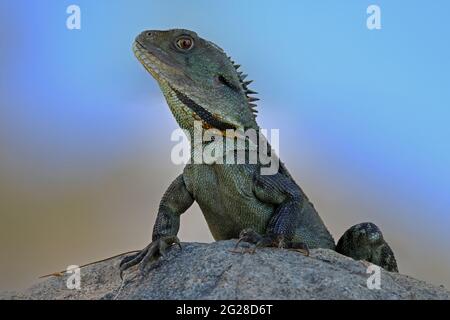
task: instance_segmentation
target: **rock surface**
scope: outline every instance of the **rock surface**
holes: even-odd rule
[[[183,251],[174,246],[166,256],[147,269],[146,275],[142,275],[136,268],[125,273],[123,286],[119,276],[118,266],[121,258],[117,258],[81,269],[81,290],[69,290],[66,286],[67,275],[60,277],[53,277],[43,281],[24,292],[4,294],[2,299],[149,299],[450,299],[450,293],[443,288],[434,286],[407,276],[381,270],[381,289],[368,289],[367,280],[370,275],[367,271],[368,263],[354,260],[327,249],[312,249],[309,258],[295,251],[266,248],[257,250],[255,254],[230,253],[235,243],[234,239],[210,244],[196,243],[183,243]]]

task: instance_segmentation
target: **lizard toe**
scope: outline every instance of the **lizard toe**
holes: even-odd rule
[[[122,279],[123,272],[130,268],[139,264],[140,266],[140,271],[144,272],[146,265],[155,261],[160,257],[165,255],[168,249],[171,245],[176,244],[181,248],[180,240],[175,236],[166,236],[168,237],[163,237],[150,243],[150,244],[138,253],[130,256],[125,257],[120,264],[120,275]]]

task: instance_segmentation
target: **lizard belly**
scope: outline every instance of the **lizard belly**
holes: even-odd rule
[[[184,172],[185,184],[199,205],[215,240],[221,240],[234,238],[238,238],[240,231],[246,228],[251,228],[260,233],[264,233],[269,220],[273,213],[274,207],[258,200],[255,196],[252,189],[253,177],[254,170],[258,169],[257,165],[203,164],[187,165]]]

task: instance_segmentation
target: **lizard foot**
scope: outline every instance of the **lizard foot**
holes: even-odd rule
[[[309,248],[307,244],[302,242],[289,242],[288,244],[287,242],[286,249],[298,252],[306,256],[309,256],[310,253]]]
[[[252,229],[248,228],[241,231],[237,242],[234,248],[233,252],[242,253],[249,253],[253,254],[256,250],[256,248],[261,247],[278,247],[278,244],[280,241],[279,237],[271,234],[263,236],[258,233]],[[256,245],[252,248],[240,251],[236,250],[241,242],[245,242]]]
[[[166,250],[171,246],[175,244],[179,246],[181,250],[181,245],[179,239],[175,236],[167,236],[156,240],[152,242],[146,247],[142,250],[136,254],[129,256],[125,257],[120,263],[120,276],[122,279],[123,272],[128,269],[136,265],[140,264],[140,271],[144,274],[144,270],[147,264],[156,261],[160,257],[165,255]]]
[[[299,242],[286,241],[284,236],[282,235],[271,234],[261,235],[252,229],[248,228],[241,231],[240,236],[234,248],[231,252],[240,253],[249,253],[254,254],[257,248],[267,247],[271,247],[282,248],[299,252],[307,256],[309,255],[309,251],[308,247],[305,243]],[[249,243],[254,244],[254,248],[246,249],[240,251],[236,250],[241,242],[245,242]]]
[[[374,223],[362,223],[354,226],[347,230],[339,240],[336,247],[336,251],[342,254],[357,260],[364,260],[382,267],[388,271],[394,272],[398,272],[397,263],[392,250],[385,240],[379,228]]]

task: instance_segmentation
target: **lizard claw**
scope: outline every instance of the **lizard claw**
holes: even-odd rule
[[[234,253],[249,253],[254,254],[257,248],[268,247],[273,247],[282,248],[294,251],[299,252],[306,256],[309,256],[309,248],[305,243],[301,242],[286,241],[284,235],[278,235],[271,233],[267,234],[263,236],[259,234],[255,231],[251,229],[245,229],[241,231],[240,236],[233,250],[229,250]],[[244,249],[240,251],[236,250],[241,242],[245,242],[254,244],[254,247],[250,249]]]
[[[120,264],[120,276],[122,280],[123,272],[132,267],[139,264],[140,266],[140,272],[143,273],[147,264],[155,261],[162,256],[164,257],[166,252],[168,248],[174,244],[178,245],[181,250],[181,245],[179,239],[175,236],[166,236],[168,237],[163,237],[152,242],[146,247],[138,253],[130,256],[125,257]]]
[[[290,242],[285,249],[298,252],[308,257],[310,254],[309,248],[307,244],[302,242]]]
[[[257,243],[261,237],[258,233],[253,230],[249,228],[241,231],[239,235],[239,238],[235,245],[233,249],[230,250],[230,252],[235,253],[253,253],[256,251],[253,249],[246,249],[238,250],[239,244],[242,242],[253,243]]]
[[[231,252],[238,253],[249,253],[254,254],[257,248],[266,247],[277,247],[279,242],[280,242],[282,237],[270,234],[263,236],[259,234],[252,229],[248,228],[240,231],[240,236],[234,248]],[[240,251],[236,250],[241,242],[245,242],[250,243],[256,245],[250,249],[244,249]]]

